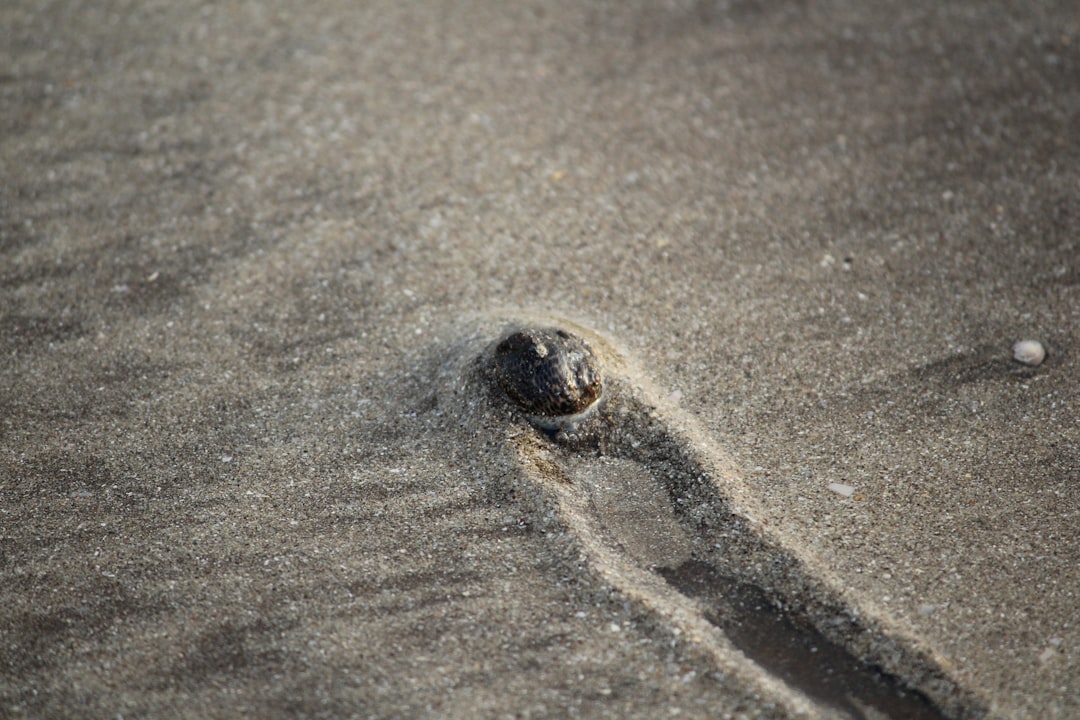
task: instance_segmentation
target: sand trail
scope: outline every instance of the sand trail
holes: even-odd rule
[[[488,480],[497,491],[529,506],[536,526],[568,533],[586,565],[606,584],[651,614],[659,624],[703,650],[720,671],[756,690],[796,717],[907,718],[983,717],[983,704],[956,683],[924,643],[900,627],[866,612],[857,600],[837,591],[819,562],[804,557],[792,543],[769,532],[755,518],[755,501],[733,460],[714,444],[689,414],[679,409],[632,359],[611,340],[574,321],[527,312],[512,311],[475,317],[462,324],[440,371],[440,405],[456,412],[465,430],[503,448],[503,463],[492,467]],[[507,331],[528,326],[558,326],[585,339],[596,352],[604,375],[604,391],[597,411],[565,433],[531,424],[500,391],[490,375],[490,349]]]

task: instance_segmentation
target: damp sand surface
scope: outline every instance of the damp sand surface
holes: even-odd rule
[[[740,626],[726,626],[713,575],[757,587],[859,660],[878,657],[952,716],[1067,718],[1079,715],[1080,453],[1078,343],[1080,10],[1071,2],[696,2],[411,3],[275,0],[196,7],[143,1],[47,5],[17,0],[0,8],[0,596],[0,716],[35,717],[843,717],[850,687],[823,698],[783,662],[739,650]],[[583,492],[586,478],[615,485],[664,476],[665,462],[623,454],[607,476],[589,454],[544,450],[548,438],[473,398],[444,393],[444,367],[462,341],[462,319],[508,309],[572,319],[625,349],[654,396],[692,422],[702,457],[727,457],[739,483],[715,485],[790,562],[735,552],[708,510],[684,510],[665,484],[636,510],[619,505],[619,490]],[[1012,359],[1017,341],[1039,340],[1046,357],[1034,367]],[[830,631],[831,610],[871,632]],[[609,533],[651,508],[636,537]],[[582,475],[564,491],[547,481],[559,472]]]

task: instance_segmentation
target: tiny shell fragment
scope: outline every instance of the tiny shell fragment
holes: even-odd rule
[[[1017,361],[1026,365],[1033,366],[1038,366],[1043,362],[1046,356],[1046,352],[1043,346],[1039,341],[1033,340],[1023,340],[1014,344],[1013,349],[1013,358]]]
[[[845,497],[849,497],[854,493],[855,489],[853,486],[839,483],[828,483],[828,489]]]

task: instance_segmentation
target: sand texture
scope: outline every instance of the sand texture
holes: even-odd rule
[[[756,660],[732,619],[762,599],[796,625],[905,683],[941,718],[1080,718],[1080,5],[1074,1],[756,0],[166,2],[162,0],[5,1],[0,16],[0,718],[882,718],[858,698],[830,701]],[[589,341],[605,371],[602,404],[562,435],[530,424],[491,380],[490,350],[513,326],[565,327]],[[1047,353],[1038,366],[1014,360],[1014,343],[1032,339]]]

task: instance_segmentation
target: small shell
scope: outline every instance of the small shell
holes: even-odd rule
[[[1017,361],[1026,365],[1033,366],[1038,366],[1043,362],[1046,356],[1046,351],[1042,344],[1035,340],[1023,340],[1014,344],[1013,349],[1013,358]]]
[[[579,415],[590,409],[601,395],[602,381],[598,362],[589,346],[580,338],[558,328],[526,328],[513,333],[498,343],[494,351],[494,364],[495,376],[502,389],[527,415],[539,418],[556,418]]]

